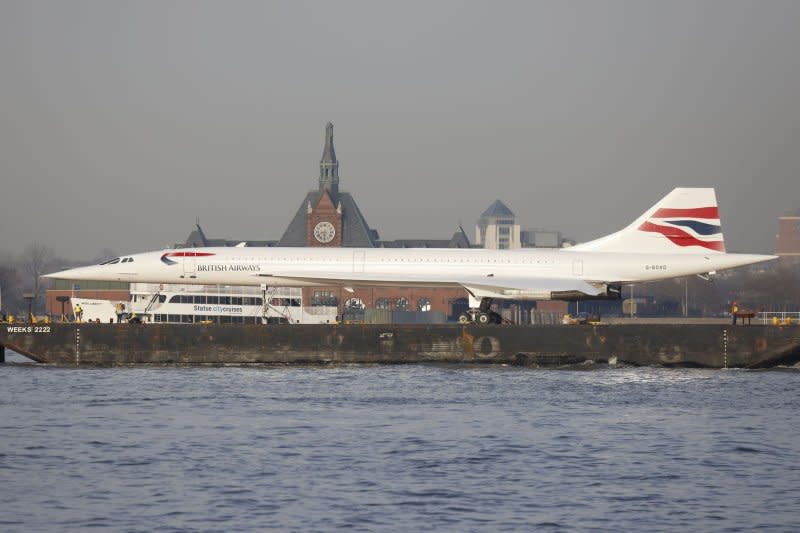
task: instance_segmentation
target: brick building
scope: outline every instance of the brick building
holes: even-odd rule
[[[779,228],[776,240],[776,255],[785,258],[793,258],[800,259],[800,209],[790,214],[779,217]]]

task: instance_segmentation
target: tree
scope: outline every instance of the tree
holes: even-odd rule
[[[2,300],[0,302],[0,309],[6,312],[17,307],[15,305],[21,297],[21,292],[20,281],[18,276],[16,267],[9,262],[4,261],[0,261],[0,288]]]
[[[26,248],[21,257],[22,268],[24,273],[28,276],[30,286],[36,302],[42,292],[42,285],[41,276],[47,272],[54,259],[54,253],[47,245],[35,242]]]

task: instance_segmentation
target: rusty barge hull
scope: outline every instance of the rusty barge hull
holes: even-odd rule
[[[2,326],[0,345],[42,363],[67,366],[178,365],[258,365],[401,364],[429,363],[478,364],[508,364],[528,366],[556,366],[581,364],[585,362],[719,368],[734,367],[755,368],[794,364],[800,361],[800,327],[701,325],[669,324],[573,326],[381,325],[166,325],[51,324],[44,326],[30,325]]]

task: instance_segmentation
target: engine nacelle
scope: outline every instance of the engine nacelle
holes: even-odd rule
[[[587,294],[580,291],[553,291],[550,296],[551,300],[573,301],[588,300],[619,300],[622,296],[622,288],[620,284],[608,284],[604,286],[603,291],[598,294],[594,295]]]

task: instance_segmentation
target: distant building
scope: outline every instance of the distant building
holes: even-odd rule
[[[521,248],[520,231],[520,225],[516,223],[515,214],[504,204],[498,199],[481,215],[476,226],[476,235],[475,244],[480,247],[491,249],[514,249]]]
[[[790,214],[779,217],[779,229],[776,241],[776,255],[783,257],[795,257],[800,258],[800,209]]]

